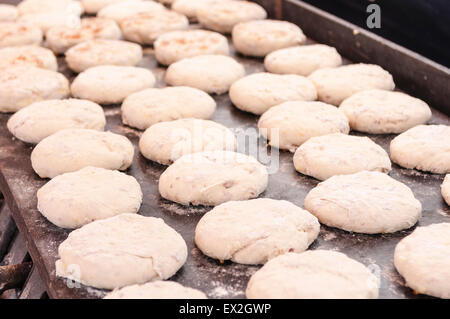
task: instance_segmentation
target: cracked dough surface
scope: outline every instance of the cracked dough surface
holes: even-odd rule
[[[56,261],[56,275],[62,277],[66,277],[96,288],[113,289],[135,284],[141,284],[149,281],[166,279],[174,275],[185,262],[187,257],[187,246],[181,235],[159,218],[147,217],[136,214],[123,214],[93,222],[71,232],[66,240],[61,243],[58,249],[60,259]]]
[[[42,178],[52,178],[63,173],[72,172],[88,166],[100,167],[113,170],[126,170],[131,164],[133,159],[134,149],[130,141],[124,136],[108,132],[104,132],[88,129],[67,129],[58,132],[42,140],[33,150],[31,154],[31,164],[36,173]]]
[[[407,168],[441,174],[450,173],[450,126],[444,125],[418,125],[397,136],[391,141],[390,148],[391,160],[401,166]]]
[[[316,238],[320,229],[319,220],[308,212],[287,201],[263,198],[244,201],[230,201],[217,206],[202,217],[196,227],[195,234],[195,242],[197,246],[205,255],[218,260],[231,260],[238,263],[247,264],[262,264],[279,255],[289,252],[303,252]]]
[[[139,184],[134,177],[125,174],[120,172],[96,167],[86,167],[75,172],[67,173],[57,176],[47,183],[37,191],[38,209],[48,220],[59,227],[66,228],[77,228],[99,219],[103,219],[124,213],[136,213],[138,210],[142,201],[142,192]]]
[[[444,179],[443,183],[441,185],[441,193],[446,203],[450,206],[450,174],[447,174]]]
[[[401,240],[395,248],[394,263],[397,270],[404,278],[407,286],[411,288],[417,293],[429,295],[436,297],[450,299],[450,223],[440,223],[423,227],[419,227],[410,235]]]
[[[57,67],[58,69],[56,58],[53,52],[48,49],[39,46],[33,45],[27,45],[23,46],[18,46],[8,47],[0,49],[0,69],[2,69],[13,66],[20,66],[37,67],[53,71],[57,71]]]
[[[206,295],[199,290],[187,287],[185,287],[178,283],[173,281],[158,281],[154,282],[151,282],[140,285],[134,285],[115,290],[104,297],[104,299],[207,299]]]
[[[163,172],[159,180],[159,191],[162,197],[175,202],[185,205],[209,205],[214,206],[232,200],[244,200],[256,197],[266,189],[268,182],[268,173],[266,167],[254,158],[243,154],[227,151],[214,151],[210,152],[204,152],[185,155],[180,158]]]
[[[331,227],[336,227],[351,232],[365,233],[369,234],[390,233],[409,228],[416,224],[421,216],[422,207],[420,202],[415,198],[410,188],[385,174],[378,172],[363,171],[354,174],[346,175],[336,175],[320,183],[307,194],[304,204],[306,209],[318,218],[321,223]]]
[[[338,252],[323,250],[316,250],[299,253],[290,253],[279,256],[271,260],[252,276],[247,286],[246,295],[249,299],[370,299],[378,298],[378,280],[365,265]]]
[[[377,171],[387,173],[391,170],[391,161],[385,150],[367,137],[352,136],[339,133],[335,133],[316,137],[313,137],[308,140],[297,149],[293,158],[294,165],[297,171],[303,174],[311,176],[321,180],[325,180],[331,176],[338,175],[350,174],[365,170],[370,171]]]

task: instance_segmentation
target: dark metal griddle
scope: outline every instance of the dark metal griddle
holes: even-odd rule
[[[241,265],[229,262],[220,263],[203,255],[195,246],[193,240],[195,226],[201,217],[211,207],[184,207],[161,198],[157,190],[158,178],[166,167],[147,160],[140,155],[137,144],[141,132],[121,124],[120,106],[103,106],[107,117],[107,129],[126,136],[132,141],[135,147],[135,156],[132,166],[127,172],[138,180],[144,193],[144,199],[139,213],[146,216],[159,217],[181,234],[187,243],[189,254],[187,262],[172,279],[182,284],[202,290],[211,298],[245,298],[245,288],[250,276],[260,267]],[[6,123],[10,115],[0,114],[0,188],[6,199],[17,225],[25,240],[27,247],[47,289],[49,296],[53,298],[101,298],[106,291],[84,286],[69,288],[66,280],[56,277],[54,264],[57,259],[57,248],[70,232],[50,224],[37,210],[36,191],[47,182],[36,175],[31,168],[30,157],[32,146],[16,139],[7,131]],[[380,298],[411,298],[426,297],[414,295],[404,284],[403,280],[395,270],[393,264],[394,248],[398,241],[410,233],[413,229],[385,235],[362,235],[322,226],[318,239],[311,245],[310,249],[327,249],[343,252],[369,266],[381,276]],[[405,169],[394,164],[390,176],[408,185],[423,205],[423,216],[418,225],[422,226],[442,222],[450,222],[450,210],[441,197],[440,188],[444,176]],[[288,200],[302,207],[305,196],[319,181],[297,173],[292,164],[292,153],[281,151],[278,171],[270,176],[268,189],[260,196]],[[212,119],[232,129],[256,128],[258,117],[241,111],[232,106],[229,98],[226,94],[214,97],[218,106]],[[280,6],[295,5],[299,12],[306,9],[305,20],[309,15],[320,14],[315,19],[329,19],[321,12],[311,11],[309,7],[297,1],[257,1],[264,5],[271,16],[280,16]],[[152,53],[152,49],[147,48],[141,66],[151,69],[158,79],[158,87],[164,86],[163,80],[165,69],[158,65]],[[449,104],[442,99],[445,104],[433,104],[433,117],[430,123],[450,125],[450,118],[439,110],[448,110]],[[234,53],[234,57],[246,67],[247,73],[263,71],[262,59],[245,58]],[[431,73],[445,75],[446,69],[438,69],[425,58],[413,57],[417,59],[417,68],[433,77]],[[387,55],[398,55],[397,60],[379,64],[392,72],[391,65],[405,61],[404,52],[393,52],[389,42],[383,41],[383,47]],[[367,135],[388,151],[389,144],[394,135]],[[408,89],[415,86],[419,92],[419,78],[411,76],[407,85],[400,87],[417,96],[414,91]],[[59,58],[60,71],[72,80],[74,75],[67,67],[63,58]],[[249,154],[266,153],[265,141],[260,140],[257,149]],[[379,44],[370,41],[370,37],[363,40],[379,49]],[[435,86],[448,86],[449,77],[447,72],[446,83],[440,83]],[[337,21],[336,30],[342,27],[342,22]],[[297,20],[303,18],[290,12]],[[331,43],[323,39],[319,38],[320,42]],[[306,30],[307,36],[315,36]],[[404,81],[405,73],[399,77]],[[428,100],[439,101],[439,97]],[[363,46],[362,52],[368,48]]]

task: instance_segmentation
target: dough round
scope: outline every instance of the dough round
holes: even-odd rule
[[[188,86],[200,89],[208,93],[222,94],[228,91],[233,82],[241,78],[245,75],[245,70],[243,66],[232,58],[224,55],[200,55],[193,57],[183,59],[170,65],[167,70],[165,79],[168,84],[174,86]]]
[[[265,19],[267,14],[263,7],[255,3],[247,1],[216,1],[204,6],[200,6],[197,10],[197,19],[202,26],[215,31],[223,33],[230,33],[235,25],[242,22]]]
[[[160,177],[159,184],[159,191],[162,197],[175,202],[185,205],[209,205],[214,206],[232,200],[244,200],[256,197],[265,190],[268,184],[268,173],[266,167],[254,158],[243,154],[227,151],[212,151],[189,154],[183,156],[165,170]]]
[[[367,137],[351,136],[340,133],[334,133],[310,138],[296,150],[293,160],[295,168],[300,173],[314,177],[320,180],[325,180],[334,175],[342,175],[355,173],[361,171],[378,171],[384,173],[388,173],[391,169],[391,161],[386,151],[380,146]]]
[[[311,101],[317,98],[316,90],[312,82],[304,77],[296,75],[282,75],[267,73],[254,73],[243,78],[236,82],[231,86],[229,94],[231,100],[236,107],[242,110],[256,114],[262,114],[272,107],[287,101]]]
[[[111,289],[137,284],[141,284],[152,280],[167,279],[176,273],[186,261],[187,255],[187,247],[183,238],[160,218],[146,217],[136,214],[121,214],[116,216],[93,222],[71,232],[66,240],[59,246],[58,251],[60,258],[56,263],[56,274],[61,277],[67,277],[78,281],[86,285],[98,288]]]
[[[35,44],[37,45],[41,44],[43,38],[43,34],[41,30],[37,27],[27,24],[15,22],[2,22],[0,25],[0,48],[8,47],[13,46],[18,46]]]
[[[281,149],[285,149],[291,152],[295,152],[298,147],[312,137],[335,133],[341,133],[348,134],[350,129],[347,119],[343,113],[333,106],[320,102],[314,102],[295,101],[291,102],[286,102],[271,108],[261,116],[258,122],[258,127],[261,135],[268,139],[270,145]]]
[[[449,205],[450,207],[450,174],[447,174],[445,177],[443,182],[441,186],[441,192],[444,199],[448,206]]]
[[[71,88],[73,96],[83,99],[87,99],[102,104],[112,104],[122,102],[125,98],[131,94],[154,86],[156,79],[150,70],[143,68],[127,66],[119,66],[105,65],[90,68],[78,75],[72,83]]]
[[[317,238],[320,228],[317,218],[306,211],[287,201],[264,198],[244,201],[229,201],[216,207],[202,217],[196,227],[195,234],[195,242],[197,246],[206,256],[223,261],[228,260],[243,264],[262,264],[279,255],[289,252],[295,252],[299,253],[305,251],[312,242]]]
[[[450,223],[441,223],[439,224],[434,224],[424,227],[419,227],[410,235],[401,240],[395,249],[394,262],[397,271],[404,277],[407,286],[411,288],[417,293],[429,295],[436,297],[450,299]]]
[[[305,251],[300,254],[290,253],[279,256],[271,260],[252,276],[247,286],[246,295],[248,299],[374,299],[378,298],[378,291],[379,281],[367,267],[342,253],[324,250]]]
[[[308,78],[315,84],[318,94],[319,100],[334,105],[339,105],[343,100],[360,91],[371,89],[393,90],[395,86],[392,75],[378,65],[366,64],[360,64],[347,65],[333,68],[322,68],[312,73]]]
[[[432,114],[428,105],[423,101],[400,92],[395,92],[376,89],[371,90],[367,90],[356,93],[343,101],[339,108],[345,113],[349,120],[350,125],[353,130],[375,134],[401,133],[417,125],[427,123],[431,118]]]
[[[153,44],[157,37],[164,33],[176,30],[182,30],[188,28],[189,22],[185,16],[174,11],[164,10],[165,11],[146,13],[142,13],[135,16],[126,18],[121,21],[120,26],[124,36],[127,40],[143,44]]]
[[[305,42],[306,38],[301,29],[296,25],[287,21],[271,20],[256,20],[252,21],[244,22],[235,25],[232,31],[232,37],[233,43],[239,53],[249,56],[263,57],[271,52],[280,49],[294,46]]]
[[[42,178],[52,178],[61,174],[76,171],[87,166],[100,167],[113,170],[125,170],[131,165],[134,153],[134,148],[130,141],[124,136],[109,132],[105,132],[89,129],[65,129],[57,132],[42,140],[34,149],[31,155],[31,160],[32,166],[36,173]]]
[[[66,228],[77,228],[96,220],[103,219],[124,213],[135,213],[138,211],[142,201],[142,192],[139,184],[134,177],[125,174],[118,171],[108,170],[103,168],[91,167],[86,167],[74,172],[68,173],[57,176],[47,183],[37,191],[37,197],[38,201],[37,208],[48,220],[59,227]]]
[[[362,171],[354,174],[334,176],[320,183],[307,194],[304,204],[306,209],[318,218],[320,222],[328,226],[342,229],[347,231],[370,234],[391,233],[409,228],[416,224],[421,216],[422,205],[414,196],[411,190],[404,184],[395,180],[387,175],[379,172]]]
[[[76,28],[80,26],[81,21],[79,15],[68,12],[64,12],[52,11],[48,12],[42,11],[44,12],[25,14],[20,16],[17,21],[21,23],[24,23],[32,25],[41,29],[44,34],[50,29],[54,27],[62,26],[72,28]]]
[[[125,287],[114,291],[106,295],[103,299],[207,299],[206,295],[202,292],[196,289],[185,287],[178,283],[173,281],[157,281],[155,282],[151,282],[141,285],[134,285]]]
[[[186,16],[192,21],[196,21],[197,19],[197,11],[200,6],[206,6],[210,3],[217,0],[174,0],[171,6],[171,9],[176,12],[180,13]],[[225,0],[219,0],[222,1],[227,1]]]
[[[97,15],[99,17],[112,19],[119,23],[124,19],[132,17],[142,13],[149,13],[166,11],[167,9],[162,5],[156,2],[152,1],[120,1],[120,2],[108,5],[100,10]]]
[[[142,48],[137,44],[125,41],[115,40],[96,39],[80,43],[70,48],[66,53],[66,61],[71,69],[76,72],[81,72],[91,67],[103,65],[130,66],[135,66],[140,62],[143,56]]]
[[[316,44],[312,45],[298,46],[281,49],[273,52],[267,55],[264,61],[264,66],[268,72],[280,74],[296,74],[306,76],[319,69],[329,67],[336,67],[342,65],[342,58],[334,47],[321,44]]]
[[[213,98],[201,90],[189,87],[180,86],[178,87],[150,88],[132,94],[127,97],[122,104],[122,122],[127,125],[143,130],[157,123],[186,118],[211,119],[216,107],[216,103]]]
[[[86,13],[91,14],[95,14],[101,10],[102,9],[110,5],[125,1],[129,2],[134,0],[81,0],[81,2],[83,6]],[[139,1],[141,0],[137,0],[135,1]]]
[[[207,54],[229,55],[229,49],[227,38],[220,34],[215,32],[204,30],[184,30],[182,31],[176,31],[168,32],[160,36],[154,43],[154,51],[157,61],[164,65],[169,65],[182,59]]]
[[[11,22],[16,20],[18,16],[18,11],[16,7],[16,6],[11,5],[7,4],[0,4],[0,22]]]
[[[391,141],[390,148],[391,160],[401,166],[406,168],[415,169],[441,174],[450,173],[450,126],[444,125],[418,125],[397,136]]]
[[[226,150],[231,151],[235,151],[237,146],[237,141],[232,131],[220,124],[209,120],[191,119],[182,119],[173,121],[157,123],[146,130],[139,140],[139,147],[143,156],[153,161],[163,164],[169,165],[182,156],[192,153],[207,151]]]
[[[52,52],[52,51],[42,47],[34,45],[26,45],[22,46],[17,46],[1,48],[0,51],[0,69],[2,69],[13,66],[20,66],[37,67],[54,71],[57,71],[57,67],[58,69],[56,58]]]
[[[68,99],[62,100],[47,100],[34,103],[20,110],[10,117],[7,123],[8,130],[17,138],[25,142],[32,143],[38,143],[43,139],[63,129],[76,128],[80,128],[93,129],[103,131],[106,123],[105,115],[102,108],[97,104],[88,100]]]
[[[84,10],[82,5],[80,1],[70,0],[23,0],[18,4],[17,8],[20,15],[31,14],[46,12],[67,13],[71,13],[80,16]]]
[[[0,112],[14,112],[34,102],[51,99],[61,99],[67,97],[70,93],[68,80],[61,74],[53,71],[35,67],[25,66],[18,66],[5,69],[0,72]]]
[[[81,24],[79,28],[72,28],[65,26],[59,26],[51,28],[46,32],[46,44],[50,49],[56,53],[64,53],[71,47],[85,41],[96,39],[104,39],[117,40],[121,38],[121,30],[115,21],[109,19],[97,18],[92,17],[90,18],[84,18],[81,20]]]

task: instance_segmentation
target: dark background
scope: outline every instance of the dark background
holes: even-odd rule
[[[403,46],[450,68],[450,0],[378,0],[374,1],[364,0],[303,0],[306,2],[320,8],[372,32]],[[381,9],[381,28],[368,29],[366,25],[366,19],[371,14],[366,12],[366,7],[372,3],[378,4]]]

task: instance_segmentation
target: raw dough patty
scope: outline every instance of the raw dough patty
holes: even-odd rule
[[[252,276],[247,286],[246,295],[248,299],[361,299],[378,298],[378,290],[379,280],[370,271],[367,267],[339,252],[323,250],[305,251],[300,254],[290,253],[279,256],[271,260]]]
[[[198,248],[206,255],[212,258],[222,260],[231,260],[238,263],[247,264],[262,264],[279,255],[289,252],[303,252],[316,238],[320,229],[320,225],[316,217],[306,211],[287,201],[264,198],[244,201],[229,201],[216,207],[202,217],[197,225],[195,232],[195,242]]]
[[[185,118],[190,118],[207,119],[211,118],[216,108],[216,103],[213,98],[206,93],[198,89],[180,86],[178,87],[150,88],[129,95],[124,101],[121,108],[122,114],[122,120],[124,124],[143,130],[157,123]]]
[[[403,167],[442,174],[446,173],[450,173],[450,126],[444,125],[418,125],[397,136],[391,141],[390,148],[391,160]]]
[[[140,285],[134,285],[125,287],[114,291],[106,295],[103,299],[207,299],[206,295],[202,292],[196,289],[185,287],[174,281],[158,281],[154,282],[151,282]]]
[[[201,55],[183,59],[170,65],[166,73],[166,83],[173,86],[188,86],[200,89],[208,93],[222,94],[227,92],[232,84],[237,80],[241,78],[245,75],[245,70],[243,66],[232,58],[224,55]]]
[[[119,2],[139,1],[141,0],[81,0],[81,2],[84,8],[85,12],[91,14],[95,14],[101,10],[102,9],[108,6]]]
[[[16,7],[16,6],[11,5],[7,4],[0,4],[0,22],[9,22],[14,21],[17,19],[18,15],[18,11]]]
[[[115,40],[96,39],[83,42],[72,47],[66,52],[66,61],[71,69],[76,72],[81,72],[91,67],[103,65],[130,66],[135,66],[140,62],[143,56],[142,48],[137,44],[125,41]]]
[[[312,137],[299,147],[295,153],[293,160],[295,168],[300,173],[314,177],[320,180],[324,180],[335,175],[339,175],[350,174],[365,170],[370,171],[379,171],[383,173],[388,173],[391,169],[391,162],[389,157],[382,147],[373,142],[370,138],[366,137],[351,136],[339,133],[335,133],[321,136]]]
[[[137,15],[141,13],[150,13],[157,12],[166,11],[166,8],[162,5],[153,1],[122,1],[117,3],[111,4],[103,8],[98,12],[97,16],[99,17],[112,19],[119,23],[124,19],[132,17]]]
[[[17,7],[20,15],[31,14],[46,12],[67,13],[71,13],[80,16],[84,10],[82,5],[79,1],[71,0],[24,0],[19,3]]]
[[[187,246],[180,234],[166,224],[161,218],[147,217],[136,214],[123,214],[90,223],[70,233],[67,239],[59,246],[58,251],[60,259],[56,262],[56,275],[62,277],[66,277],[97,288],[112,289],[135,284],[141,284],[153,280],[167,279],[176,273],[186,261],[187,255]]]
[[[139,144],[140,150],[144,157],[162,164],[170,164],[182,156],[187,154],[205,151],[212,151],[221,150],[236,151],[237,143],[234,133],[221,124],[209,120],[189,119],[181,119],[173,121],[157,123],[146,130],[140,139]]]
[[[229,94],[231,100],[236,107],[244,111],[250,112],[258,115],[263,113],[273,106],[288,101],[311,101],[317,98],[316,89],[311,81],[304,77],[296,75],[282,75],[267,73],[254,73],[243,78],[237,81],[231,86]]]
[[[244,200],[256,197],[265,190],[268,184],[268,173],[266,167],[254,158],[238,153],[227,151],[215,151],[207,152],[195,153],[183,156],[165,170],[160,177],[159,184],[159,191],[162,197],[175,202],[185,205],[210,205],[214,206],[232,200]]]
[[[20,110],[10,117],[7,123],[8,130],[17,138],[25,142],[32,143],[38,143],[43,139],[63,129],[76,128],[80,128],[93,129],[103,131],[106,123],[105,115],[102,108],[97,104],[88,100],[68,99],[62,100],[47,100],[34,103]]]
[[[134,177],[125,174],[118,171],[114,171],[95,167],[86,167],[75,172],[67,173],[57,176],[40,188],[37,193],[37,197],[38,201],[37,208],[49,221],[58,226],[64,228],[77,228],[96,220],[103,219],[124,213],[136,213],[138,210],[142,201],[142,192],[139,184]]]
[[[53,71],[35,67],[25,66],[18,66],[5,69],[0,72],[0,112],[14,112],[34,102],[51,99],[61,99],[67,97],[70,93],[68,80],[61,74]]]
[[[108,132],[104,132],[88,129],[66,129],[58,132],[44,139],[36,146],[31,154],[31,164],[36,173],[42,178],[51,178],[64,173],[76,171],[87,166],[92,166],[115,170],[115,169],[124,170],[131,165],[134,153],[134,148],[130,141],[124,136]]]
[[[124,66],[117,66],[105,65],[90,68],[78,75],[72,83],[71,88],[73,96],[84,99],[88,99],[101,104],[112,104],[122,102],[125,98],[131,94],[154,86],[156,79],[150,70],[138,67]]]
[[[233,43],[239,53],[250,56],[263,57],[273,51],[280,49],[294,46],[299,44],[303,44],[307,39],[300,28],[294,24],[286,21],[272,20],[255,20],[237,24],[232,31],[232,35]]]
[[[271,108],[261,116],[258,122],[258,127],[261,135],[269,140],[269,145],[294,152],[302,144],[312,137],[335,133],[341,133],[348,134],[350,129],[347,119],[343,113],[333,106],[320,102],[292,101],[294,102],[286,102]]]
[[[309,78],[316,86],[319,100],[334,105],[339,105],[343,100],[360,91],[371,89],[393,90],[395,86],[392,75],[378,65],[366,64],[352,64],[333,68],[326,68],[320,69],[312,73]]]
[[[305,208],[318,218],[320,222],[328,226],[342,229],[351,232],[372,234],[383,233],[391,233],[412,227],[421,217],[421,204],[414,196],[411,190],[404,184],[395,180],[387,175],[379,172],[362,171],[351,175],[340,175],[334,176],[319,184],[308,193],[305,199]]]
[[[216,1],[204,6],[200,6],[197,10],[197,19],[201,25],[209,29],[219,32],[226,33],[230,33],[235,25],[241,22],[264,19],[268,16],[263,7],[255,3],[247,1]]]
[[[410,235],[401,240],[395,249],[394,262],[396,268],[406,281],[406,285],[410,287],[417,293],[430,295],[436,297],[450,299],[450,223],[441,223],[439,224],[434,224],[424,227],[419,227]]]
[[[0,69],[2,69],[13,66],[20,66],[37,67],[53,71],[57,71],[57,62],[53,52],[45,48],[39,46],[33,45],[27,45],[23,46],[18,46],[8,47],[0,49]]]
[[[169,65],[184,58],[187,58],[199,55],[214,54],[229,55],[229,49],[227,38],[220,34],[215,32],[204,30],[184,30],[182,31],[176,31],[168,32],[160,36],[154,43],[154,50],[156,58],[158,62],[165,65]]]
[[[344,100],[339,107],[346,115],[349,119],[350,125],[353,130],[375,134],[401,133],[417,125],[426,123],[430,120],[432,115],[429,106],[421,100],[400,92],[394,92],[376,89],[359,92]]]
[[[445,177],[443,182],[441,186],[441,193],[446,203],[450,206],[450,174],[447,174]]]
[[[312,45],[298,46],[277,50],[267,55],[264,61],[264,66],[268,72],[280,74],[296,74],[306,76],[319,69],[327,67],[336,67],[342,65],[342,59],[341,57],[334,47],[321,44],[316,44]]]
[[[38,45],[42,42],[43,37],[43,33],[39,28],[32,25],[22,23],[12,22],[2,22],[0,25],[0,48],[12,46],[18,46],[35,44]]]
[[[76,28],[80,26],[81,22],[79,15],[68,12],[49,11],[51,12],[44,12],[32,13],[19,16],[18,22],[32,25],[41,29],[44,34],[50,29],[54,27],[60,27],[60,26],[72,28]]]
[[[210,3],[215,1],[217,0],[174,0],[171,6],[171,9],[176,12],[180,13],[186,16],[192,21],[196,21],[197,19],[197,11],[200,6],[206,6]],[[218,0],[221,1],[228,1],[226,0]]]

